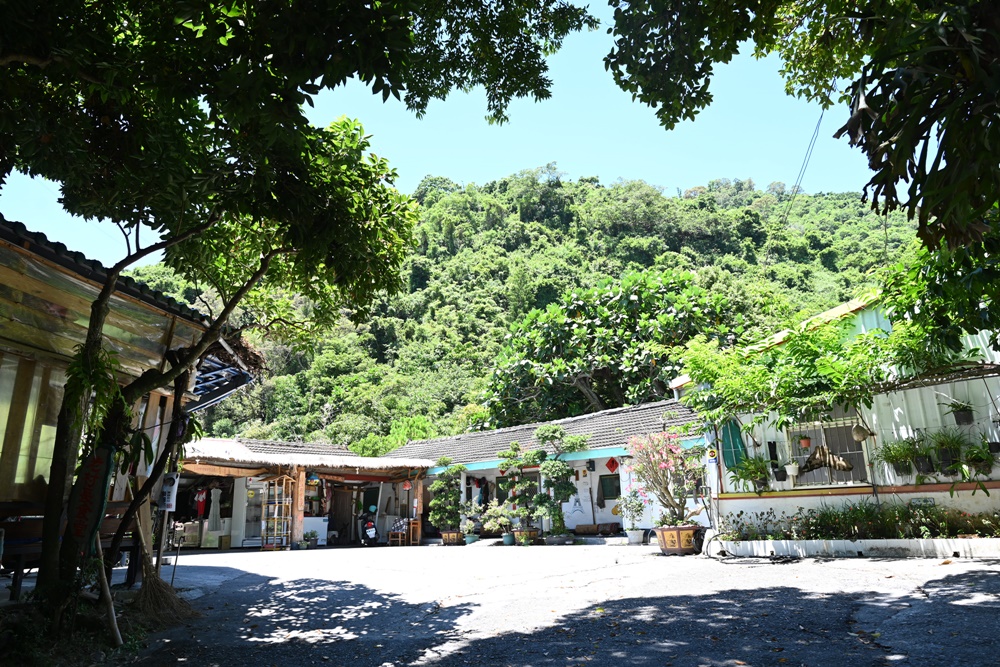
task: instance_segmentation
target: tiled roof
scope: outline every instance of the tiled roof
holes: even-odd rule
[[[243,439],[239,439],[240,443],[244,445],[248,450],[256,454],[287,454],[291,455],[302,454],[326,456],[351,457],[360,457],[357,453],[334,444],[318,442],[289,442]]]
[[[675,399],[665,401],[609,410],[550,422],[532,424],[428,440],[412,441],[400,448],[389,453],[384,457],[416,458],[436,460],[442,456],[448,456],[456,463],[467,463],[497,460],[497,452],[507,449],[510,443],[516,441],[525,449],[536,449],[540,447],[532,435],[539,426],[550,424],[564,427],[568,435],[590,435],[589,449],[623,447],[631,435],[652,433],[699,421],[695,412]]]
[[[29,231],[22,223],[7,220],[0,215],[0,239],[26,250],[73,272],[82,277],[103,284],[108,270],[98,261],[89,259],[81,253],[70,250],[63,244],[49,239],[42,233]],[[173,314],[203,325],[209,323],[204,315],[182,303],[129,277],[123,276],[118,279],[117,291]]]

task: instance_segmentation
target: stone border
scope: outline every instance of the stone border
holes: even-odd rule
[[[838,558],[849,557],[894,558],[916,557],[923,558],[1000,558],[1000,538],[950,538],[946,539],[922,539],[844,540],[782,540],[732,541],[720,540],[723,549],[728,555],[750,557],[827,557]]]

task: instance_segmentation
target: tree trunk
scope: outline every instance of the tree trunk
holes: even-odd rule
[[[135,517],[141,504],[150,494],[165,470],[168,462],[173,458],[178,444],[183,437],[187,425],[186,413],[180,408],[188,384],[190,372],[183,372],[174,380],[174,392],[172,412],[166,442],[149,476],[131,501],[107,550],[105,561],[105,570],[110,571],[120,554],[120,547],[127,529]]]

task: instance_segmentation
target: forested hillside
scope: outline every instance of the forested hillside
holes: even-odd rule
[[[759,190],[752,181],[721,179],[684,192],[666,193],[639,180],[603,185],[595,179],[563,180],[552,165],[481,185],[460,186],[445,177],[427,177],[413,194],[423,207],[413,249],[404,266],[405,292],[381,299],[368,323],[356,327],[346,320],[304,350],[261,339],[270,375],[205,414],[205,426],[213,435],[330,441],[366,452],[383,452],[410,439],[561,416],[655,398],[663,392],[677,361],[674,347],[699,330],[731,343],[749,341],[773,329],[851,298],[864,286],[870,270],[898,258],[915,234],[902,215],[885,218],[871,213],[857,194],[794,194],[780,182]],[[169,278],[156,266],[136,272],[153,286],[195,300],[199,291]]]

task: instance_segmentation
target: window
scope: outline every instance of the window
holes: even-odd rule
[[[619,498],[621,494],[621,490],[620,475],[615,474],[603,475],[599,477],[599,483],[604,500],[613,500]]]
[[[858,421],[852,416],[843,417],[844,412],[835,416],[842,417],[829,422],[800,424],[789,429],[788,433],[794,460],[800,464],[800,472],[796,480],[796,486],[868,483],[866,462],[862,443],[854,440],[851,427]],[[801,470],[811,456],[813,461],[832,463],[830,465],[823,465],[807,472]],[[810,447],[806,449],[799,447],[798,434],[808,435],[812,440]],[[838,469],[838,464],[847,464],[851,466],[850,470]]]

